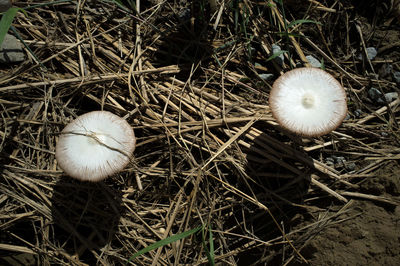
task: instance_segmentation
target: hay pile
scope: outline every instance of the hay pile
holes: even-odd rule
[[[203,226],[203,231],[144,254],[130,262],[141,265],[204,264],[214,261],[226,265],[275,262],[279,264],[305,260],[301,251],[317,230],[337,220],[350,205],[352,198],[365,198],[391,205],[399,204],[399,199],[360,192],[360,182],[394,159],[399,159],[399,99],[380,106],[364,99],[371,84],[385,92],[393,91],[397,86],[391,79],[365,75],[375,63],[349,58],[343,56],[355,42],[345,32],[348,7],[338,3],[331,6],[312,1],[296,12],[290,2],[284,9],[272,3],[248,1],[139,1],[141,5],[118,4],[111,1],[56,1],[49,5],[39,5],[17,14],[13,24],[17,32],[33,52],[22,64],[0,66],[0,253],[2,262],[20,260],[43,265],[124,265],[132,254],[162,239]],[[267,103],[270,86],[276,77],[298,64],[308,66],[307,53],[324,60],[326,69],[345,86],[349,99],[349,116],[340,128],[326,136],[313,139],[303,139],[282,131],[271,116]],[[93,110],[108,110],[125,118],[135,129],[138,143],[132,163],[120,174],[100,183],[82,183],[65,176],[57,167],[54,150],[59,133],[72,118]],[[283,65],[270,58],[273,44],[279,44],[286,52]],[[300,214],[308,213],[316,219],[295,230],[290,227]],[[288,28],[288,24],[297,19],[311,19],[323,24],[294,24]],[[269,81],[259,74],[275,74]],[[360,117],[354,112],[358,109],[364,110]],[[339,159],[328,165],[332,156]]]

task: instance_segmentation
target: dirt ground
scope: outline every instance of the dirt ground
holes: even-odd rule
[[[367,201],[356,201],[351,206],[352,210],[342,216],[343,222],[330,226],[322,231],[319,235],[308,244],[303,251],[305,256],[312,265],[398,265],[400,258],[400,232],[399,228],[400,222],[400,208],[397,207],[393,210],[386,210],[384,207],[376,205]]]
[[[327,227],[318,232],[318,227],[316,229],[317,236],[307,243],[302,252],[311,265],[397,265],[400,261],[400,206],[394,206],[389,204],[381,203],[376,204],[367,200],[354,200],[349,206],[346,212],[338,219]],[[375,191],[374,195],[379,195],[383,196],[389,194],[398,197],[400,194],[400,181],[399,183],[400,172],[399,163],[386,167],[377,173],[377,175],[363,184],[364,191]],[[322,219],[324,214],[320,214]]]

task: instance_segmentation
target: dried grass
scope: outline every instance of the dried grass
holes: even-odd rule
[[[192,12],[187,22],[177,19],[186,8],[168,1],[143,2],[138,13],[124,11],[108,1],[78,1],[30,10],[27,17],[18,13],[13,25],[39,59],[40,65],[31,58],[19,65],[0,66],[0,158],[2,166],[0,170],[0,253],[2,257],[11,252],[31,254],[36,263],[42,265],[123,265],[133,253],[161,239],[206,224],[212,228],[216,263],[232,265],[239,263],[264,263],[283,256],[283,263],[305,259],[301,254],[302,249],[321,228],[338,221],[341,213],[351,206],[352,198],[362,198],[398,206],[399,198],[363,194],[359,189],[360,181],[391,161],[399,159],[399,99],[379,108],[363,100],[367,84],[371,83],[387,91],[396,86],[392,81],[367,77],[374,63],[369,61],[364,70],[358,68],[359,61],[346,64],[333,49],[336,44],[305,36],[302,24],[290,30],[303,37],[279,37],[285,26],[282,10],[273,5],[245,0],[235,7],[235,1],[220,1],[213,14],[205,12],[195,3],[187,3]],[[350,104],[350,116],[337,131],[318,139],[303,139],[282,131],[271,116],[267,103],[270,83],[258,78],[258,73],[269,72],[279,75],[291,67],[264,60],[270,56],[272,42],[286,45],[292,52],[285,62],[309,64],[304,56],[306,51],[323,57],[328,71],[337,77],[347,90]],[[81,183],[66,177],[57,167],[54,150],[59,133],[68,121],[86,112],[101,109],[108,110],[125,118],[135,129],[138,140],[134,161],[124,172],[101,183]],[[144,265],[204,264],[208,261],[199,236],[195,235],[143,255],[130,263]],[[308,1],[310,6],[304,18],[320,18],[326,27],[314,26],[322,35],[332,23],[348,11],[337,1],[331,6],[315,1]],[[298,213],[326,214],[301,229],[290,230],[290,223]],[[334,167],[326,165],[326,158],[332,155],[344,155],[348,162]],[[370,111],[363,116],[357,118],[352,112],[358,108]],[[330,209],[332,202],[344,207]],[[353,170],[346,166],[351,163],[356,165]]]

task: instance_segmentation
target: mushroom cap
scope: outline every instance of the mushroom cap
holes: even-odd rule
[[[60,167],[64,170],[66,174],[74,178],[84,181],[99,181],[120,171],[129,163],[131,155],[135,148],[136,141],[133,129],[126,120],[107,111],[93,111],[80,116],[67,125],[62,131],[56,146],[56,158]]]
[[[270,92],[269,103],[272,114],[279,124],[284,128],[299,135],[312,137],[324,135],[334,130],[341,124],[347,113],[346,95],[345,91],[339,82],[330,74],[318,68],[310,68],[302,67],[286,72],[275,81]]]

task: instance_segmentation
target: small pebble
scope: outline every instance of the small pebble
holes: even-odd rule
[[[396,83],[400,84],[400,71],[397,71],[393,72],[393,77]]]
[[[276,54],[281,52],[281,47],[279,45],[273,44],[272,45],[272,55]],[[284,56],[285,55],[281,54],[275,58],[276,62],[280,65],[282,65],[284,60]]]
[[[249,55],[252,57],[256,52],[256,49],[255,48],[251,46],[248,50],[249,51]]]
[[[320,68],[322,65],[320,61],[311,55],[307,55],[309,56],[306,56],[307,61],[311,64],[312,67]]]
[[[332,161],[327,160],[326,163],[326,165],[331,166],[329,167],[334,167],[334,162]]]
[[[178,13],[179,19],[183,20],[181,21],[186,21],[190,19],[191,17],[191,9],[189,8],[185,8],[181,9]]]
[[[355,117],[358,118],[362,115],[363,111],[362,113],[362,110],[358,109],[357,108],[354,112]]]
[[[371,60],[373,60],[376,56],[378,52],[377,51],[374,47],[367,47],[366,50],[368,59]],[[359,54],[358,59],[361,60],[363,59],[364,54],[363,52]]]
[[[398,97],[398,93],[396,92],[388,92],[390,93],[385,93],[384,95],[384,99],[385,99],[387,103],[389,103],[397,99]],[[380,98],[376,101],[379,103],[385,103],[383,99],[381,98]]]
[[[393,66],[390,64],[383,64],[381,68],[379,70],[379,77],[381,78],[385,78],[391,74],[393,70]]]
[[[274,78],[274,74],[268,73],[261,73],[263,74],[259,74],[259,77],[264,80],[267,81],[272,80]]]
[[[14,63],[21,62],[25,60],[25,55],[23,51],[22,46],[18,39],[12,35],[8,34],[6,34],[2,44],[0,48],[0,63]]]
[[[342,164],[347,161],[346,160],[343,156],[336,156],[338,157],[335,156],[334,158],[336,163],[341,164]]]
[[[370,72],[372,73],[367,73],[366,76],[372,79],[379,79],[379,74],[374,73]]]
[[[368,90],[368,94],[370,98],[370,99],[375,101],[381,98],[382,97],[382,93],[377,89],[373,87],[372,87]]]
[[[345,157],[341,156],[332,155],[332,156],[326,158],[326,163],[328,166],[335,167],[340,167],[345,166],[346,168],[346,161]]]
[[[333,165],[335,161],[334,158],[330,157],[327,157],[326,160],[326,164]]]
[[[327,156],[326,161],[330,161],[334,162],[334,158],[332,157],[328,157]]]
[[[12,6],[10,1],[8,0],[0,0],[0,12],[5,12]]]
[[[356,168],[356,164],[352,162],[345,165],[345,166],[348,171],[354,171]]]
[[[302,61],[297,61],[296,64],[296,68],[304,67],[304,65]]]

